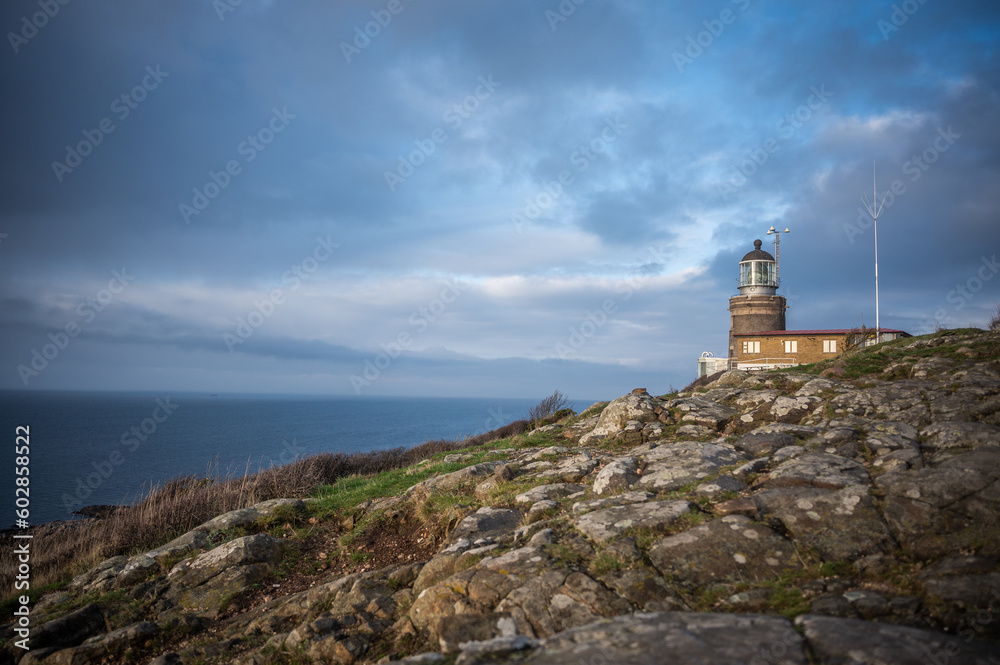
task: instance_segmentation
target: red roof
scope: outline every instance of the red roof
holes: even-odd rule
[[[789,335],[810,336],[833,335],[843,335],[860,331],[856,329],[818,329],[814,330],[781,330],[733,334],[737,337],[742,336],[768,336]],[[883,333],[901,334],[907,336],[911,336],[903,330],[887,328],[882,328],[879,330]],[[875,334],[875,328],[867,328],[866,333]]]

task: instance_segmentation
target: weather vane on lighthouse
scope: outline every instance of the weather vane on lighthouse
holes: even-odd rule
[[[774,254],[775,260],[775,280],[776,284],[780,285],[780,258],[779,254],[780,238],[781,231],[774,229],[776,228],[772,225],[765,235],[774,235],[774,242],[775,250]],[[783,233],[788,233],[791,231],[786,227]]]

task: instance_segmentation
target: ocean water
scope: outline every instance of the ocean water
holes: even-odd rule
[[[73,511],[85,505],[112,504],[130,501],[150,486],[186,473],[223,475],[288,463],[296,457],[321,452],[353,452],[413,446],[433,439],[451,439],[483,433],[524,417],[539,400],[528,399],[324,397],[162,393],[0,392],[0,424],[8,442],[5,464],[7,482],[0,517],[0,529],[15,524],[15,427],[30,425],[30,523],[74,519]],[[590,401],[570,405],[578,409],[589,407]]]

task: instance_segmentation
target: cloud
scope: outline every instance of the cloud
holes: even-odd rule
[[[559,4],[493,0],[464,4],[403,2],[403,11],[378,24],[379,4],[245,2],[220,17],[210,4],[188,2],[159,6],[70,3],[25,43],[0,58],[8,121],[0,129],[0,295],[4,304],[0,386],[23,388],[16,367],[53,332],[76,320],[83,330],[38,381],[41,387],[221,386],[253,391],[352,393],[350,376],[405,332],[411,343],[372,389],[380,394],[547,394],[558,384],[599,396],[645,383],[654,391],[692,379],[699,352],[724,350],[738,260],[771,225],[792,230],[781,246],[790,327],[843,327],[874,319],[874,234],[857,210],[876,164],[880,193],[896,189],[878,224],[882,322],[916,332],[943,311],[952,324],[984,324],[1000,282],[988,281],[959,307],[952,292],[1000,247],[997,216],[1000,7],[988,2],[925,3],[892,31],[893,2],[830,5],[730,2],[711,7],[673,2],[587,2],[553,23]],[[93,321],[82,322],[75,310],[124,268],[136,277]],[[277,288],[286,298],[230,353],[224,340]],[[305,265],[321,237],[339,246],[295,287],[284,276]],[[0,24],[15,32],[37,4],[25,0],[0,7]],[[675,63],[693,42],[702,50],[681,69]],[[589,321],[594,330],[575,349],[569,342]],[[85,151],[68,174],[52,166]],[[441,298],[449,283],[463,285],[452,303]],[[393,188],[385,174],[406,174]]]

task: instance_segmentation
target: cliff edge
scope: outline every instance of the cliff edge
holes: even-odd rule
[[[631,663],[819,665],[868,664],[1000,665],[1000,333],[957,330],[888,343],[812,366],[749,374],[732,370],[695,389],[655,397],[642,389],[519,435],[369,478],[349,477],[308,497],[282,499],[227,513],[152,551],[109,559],[44,597],[32,609],[31,652],[14,647],[14,623],[3,627],[5,662],[31,664],[128,662],[171,663]]]

